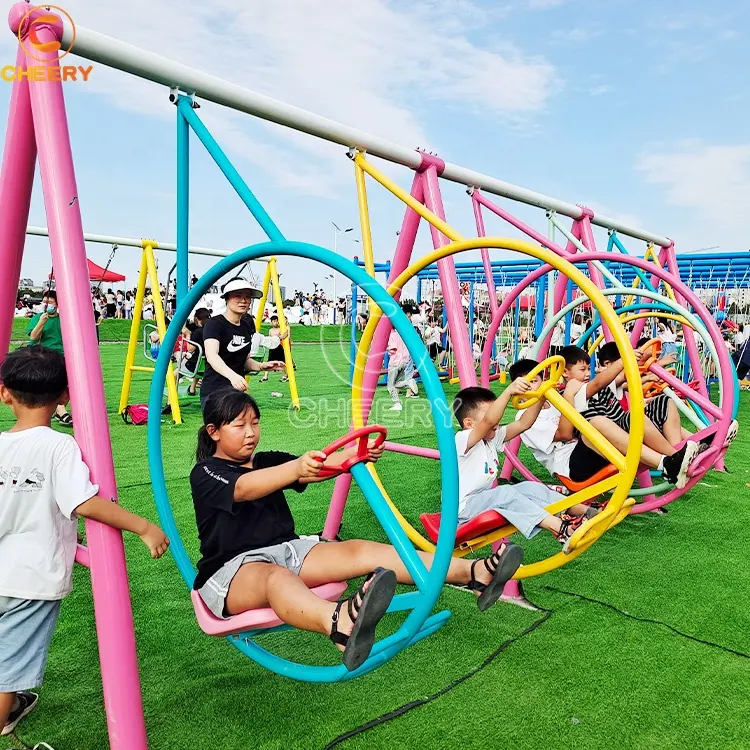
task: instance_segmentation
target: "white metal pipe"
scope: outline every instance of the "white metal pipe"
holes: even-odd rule
[[[138,239],[125,237],[88,233],[84,232],[84,241],[103,244],[142,248],[143,239]],[[189,246],[189,252],[193,254],[220,257],[225,257],[231,255],[232,251],[221,250],[217,249],[194,246]],[[27,235],[41,236],[48,236],[48,229],[45,227],[28,225],[26,232]],[[154,239],[157,244],[156,250],[163,250],[176,252],[176,245],[173,243],[165,243]],[[252,262],[269,262],[265,259],[258,259]]]
[[[379,137],[274,99],[122,41],[77,25],[75,43],[72,52],[76,55],[201,98],[347,147],[366,151],[371,155],[414,169],[421,165],[421,157],[415,149],[399,145]],[[578,219],[583,215],[580,207],[445,161],[442,178],[467,186],[473,186],[491,193]],[[639,240],[665,247],[672,243],[669,238],[631,227],[618,220],[595,214],[593,223]],[[64,20],[63,44],[67,47],[72,41],[72,31]]]

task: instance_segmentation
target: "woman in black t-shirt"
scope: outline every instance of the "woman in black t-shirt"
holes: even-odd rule
[[[206,402],[210,396],[218,391],[230,389],[245,391],[248,386],[244,376],[247,371],[275,370],[284,369],[284,362],[259,362],[251,358],[257,349],[255,326],[247,318],[253,299],[259,297],[260,293],[251,287],[248,282],[240,278],[235,278],[226,283],[221,290],[226,303],[226,309],[224,313],[208,320],[203,327],[203,337],[206,362],[205,372],[201,386],[200,398],[201,408],[205,407]]]
[[[306,485],[322,481],[321,468],[335,468],[358,452],[356,446],[329,457],[319,451],[309,451],[300,457],[277,451],[255,452],[261,437],[259,408],[251,396],[231,389],[216,395],[205,405],[204,426],[198,434],[197,463],[190,476],[201,554],[193,587],[216,618],[223,618],[269,605],[282,621],[300,629],[323,633],[343,652],[344,665],[352,671],[366,660],[374,642],[376,624],[383,617],[394,593],[396,582],[413,585],[413,580],[393,546],[362,540],[322,543],[316,537],[299,538],[283,490],[304,491]],[[467,585],[478,594],[478,606],[483,611],[496,602],[523,559],[523,549],[509,543],[478,565],[479,560],[452,559],[446,582]],[[339,603],[327,601],[310,591],[310,587],[367,575],[371,576],[353,596]],[[370,441],[367,460],[376,461],[384,450]],[[432,565],[432,555],[419,553],[428,570]]]

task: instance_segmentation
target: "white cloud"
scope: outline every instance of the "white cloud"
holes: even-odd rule
[[[750,144],[722,145],[707,144],[700,141],[690,140],[642,153],[635,167],[643,173],[647,181],[665,187],[665,199],[668,204],[690,210],[685,219],[689,227],[697,230],[698,234],[690,237],[691,243],[708,244],[720,243],[724,247],[743,247],[747,245],[746,221],[750,202]]]
[[[155,5],[145,0],[103,5],[89,0],[70,0],[65,6],[80,25],[108,34],[268,95],[408,146],[419,145],[439,150],[438,135],[427,132],[418,113],[434,101],[458,121],[467,109],[511,124],[527,120],[543,109],[558,87],[554,69],[546,60],[523,53],[508,41],[494,35],[491,48],[472,42],[472,32],[506,12],[502,7],[493,13],[471,0],[451,0],[422,0],[403,6],[388,0],[290,0],[242,5],[216,0],[194,5],[168,0]],[[332,196],[343,180],[351,180],[351,168],[340,149],[276,125],[258,126],[258,121],[207,105],[200,113],[222,143],[268,173],[278,185],[318,196]],[[97,65],[86,91],[107,96],[118,106],[144,114],[174,117],[163,88]]]
[[[581,44],[591,40],[602,35],[604,31],[600,26],[577,26],[569,28],[556,29],[552,34],[553,40],[557,43]]]
[[[565,3],[567,0],[527,0],[528,6],[531,9],[546,9],[556,7]]]
[[[600,96],[611,92],[613,89],[612,85],[602,84],[589,88],[588,93],[592,96]]]

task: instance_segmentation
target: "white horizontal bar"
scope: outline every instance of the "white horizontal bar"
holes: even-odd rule
[[[137,239],[125,237],[88,233],[84,232],[84,240],[88,242],[142,248],[143,240],[148,238]],[[221,250],[217,249],[194,246],[189,246],[189,252],[193,254],[220,257],[226,257],[232,254],[232,251]],[[48,230],[46,227],[34,226],[28,225],[26,232],[27,235],[42,236],[49,237]],[[157,240],[152,240],[157,243],[156,250],[163,250],[176,252],[176,245],[173,243],[164,243]],[[258,259],[252,262],[261,262],[268,263],[267,259]]]
[[[82,57],[213,102],[347,147],[366,151],[370,154],[413,169],[421,165],[421,157],[415,149],[398,145],[379,137],[274,99],[135,46],[92,30],[76,26],[76,38],[72,52]],[[442,178],[458,183],[479,188],[491,193],[578,219],[583,214],[580,207],[445,161]],[[631,237],[666,247],[672,242],[666,237],[641,230],[605,216],[595,215],[593,223]],[[66,47],[72,40],[72,31],[64,20],[63,42]]]

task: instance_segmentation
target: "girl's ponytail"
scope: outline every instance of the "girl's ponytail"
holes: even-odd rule
[[[199,462],[204,461],[214,455],[216,448],[216,444],[209,434],[206,426],[202,426],[198,433],[198,437],[196,455],[196,461]]]

